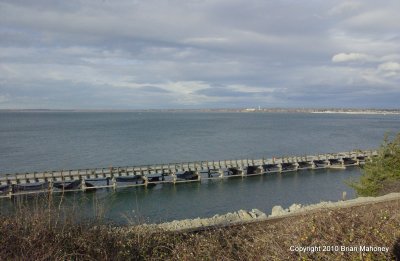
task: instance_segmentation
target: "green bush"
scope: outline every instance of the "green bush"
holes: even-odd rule
[[[390,141],[387,134],[385,137],[383,143],[379,149],[377,157],[373,157],[371,161],[367,161],[362,170],[362,175],[359,181],[350,184],[356,191],[358,196],[376,196],[392,192],[399,192],[400,188],[400,132]]]

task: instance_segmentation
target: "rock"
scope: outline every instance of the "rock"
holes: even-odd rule
[[[252,218],[252,217],[247,211],[243,210],[239,210],[238,213],[239,216],[241,220],[251,220]]]
[[[266,218],[267,216],[265,213],[257,209],[252,209],[251,213],[254,213],[256,217],[254,218]]]
[[[244,210],[239,210],[239,211],[222,215],[215,215],[210,218],[203,218],[187,219],[178,221],[176,220],[160,224],[146,224],[140,225],[140,231],[144,232],[148,230],[154,229],[179,230],[191,228],[195,228],[219,225],[224,225],[241,222],[249,221],[256,219],[267,218],[266,214],[257,209],[252,209],[252,211],[248,212]],[[385,196],[376,198],[366,197],[362,197],[345,201],[333,202],[327,201],[309,205],[302,206],[301,204],[292,204],[288,209],[284,209],[280,206],[273,206],[271,215],[269,217],[281,216],[292,212],[313,210],[318,209],[342,207],[349,206],[366,202],[377,202],[389,199],[396,199],[400,198],[400,193],[393,193]],[[131,231],[137,231],[137,228],[132,228]]]
[[[295,212],[301,209],[302,208],[301,204],[292,204],[289,208],[289,212]]]
[[[226,219],[222,216],[217,216],[219,217],[215,218],[215,222],[221,222],[225,220]]]
[[[249,214],[253,219],[257,218],[256,212],[255,214],[253,211],[250,211]]]
[[[274,206],[272,209],[272,211],[270,217],[279,216],[287,214],[287,210],[286,212],[281,206]]]
[[[228,213],[225,215],[225,219],[228,221],[236,221],[234,220],[238,219],[238,217],[236,213]]]

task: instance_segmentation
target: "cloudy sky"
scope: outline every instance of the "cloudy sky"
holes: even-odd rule
[[[10,108],[109,109],[239,107],[353,107],[400,108],[400,0],[378,1],[374,0],[350,1],[311,0],[305,1],[289,0],[69,0],[0,0],[0,109]]]

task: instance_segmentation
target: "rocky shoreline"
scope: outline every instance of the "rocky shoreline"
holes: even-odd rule
[[[315,211],[323,209],[339,208],[343,208],[373,203],[383,202],[398,199],[400,198],[400,193],[392,193],[379,197],[361,197],[345,201],[332,202],[330,201],[307,205],[293,204],[288,208],[285,209],[280,206],[274,206],[271,211],[271,214],[269,215],[257,209],[252,209],[251,211],[241,210],[232,213],[228,213],[221,215],[215,215],[209,218],[198,218],[192,219],[176,220],[159,224],[144,224],[140,227],[147,229],[159,229],[169,231],[175,231],[192,230],[208,228],[208,227],[223,226],[268,220],[272,220],[278,218],[305,213],[306,212]]]

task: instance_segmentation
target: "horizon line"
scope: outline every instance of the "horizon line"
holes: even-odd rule
[[[133,111],[173,111],[271,111],[275,110],[286,111],[400,111],[400,108],[384,108],[364,107],[360,108],[344,107],[294,107],[290,108],[286,107],[260,107],[243,107],[207,108],[152,108],[130,109],[119,109],[115,108],[111,109],[101,108],[92,109],[76,108],[68,108],[70,109],[62,108],[6,108],[0,109],[0,111],[72,111],[89,111],[87,112],[94,111],[92,112],[99,111],[128,111],[126,112]]]

